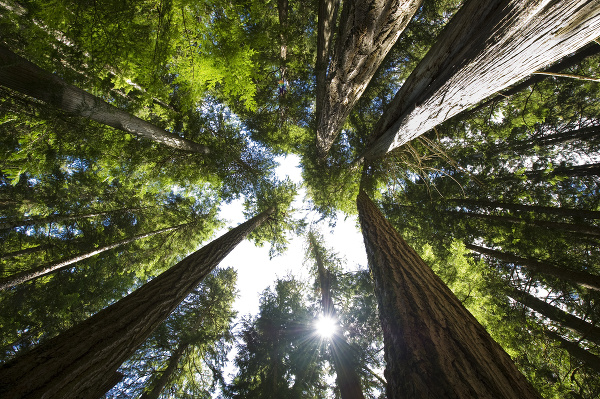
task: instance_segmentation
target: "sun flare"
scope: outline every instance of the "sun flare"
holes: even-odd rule
[[[322,337],[327,339],[332,337],[337,330],[337,320],[331,317],[321,315],[317,321],[315,326],[318,335]]]

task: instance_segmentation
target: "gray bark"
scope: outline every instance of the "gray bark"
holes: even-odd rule
[[[584,46],[593,38],[600,36],[600,2],[584,0],[490,0],[483,2],[476,0],[468,0],[444,29],[439,39],[412,73],[389,105],[377,124],[366,148],[358,160],[371,160],[380,158],[390,151],[408,142],[462,111]]]
[[[363,93],[382,61],[403,31],[422,2],[422,0],[359,0],[344,2],[339,24],[335,47],[325,79],[318,80],[317,84],[325,84],[325,88],[317,91],[317,149],[319,158],[324,159],[353,107]]]
[[[444,398],[515,398],[541,398],[508,356],[446,286],[402,238],[362,190],[356,200],[370,268],[373,275],[384,337],[386,367],[387,399]]]
[[[600,291],[600,276],[593,275],[589,273],[579,271],[571,270],[548,263],[532,259],[523,258],[507,253],[466,243],[466,248],[491,257],[530,269],[531,271],[538,272],[554,276],[573,283],[582,287],[598,291]]]
[[[88,319],[0,367],[0,396],[8,398],[42,398],[46,399],[73,398],[86,398],[101,388],[106,388],[106,379],[114,374],[117,369],[176,307],[221,261],[232,250],[253,230],[267,220],[274,210],[270,208],[213,241],[119,301],[97,313]]]
[[[34,64],[13,53],[5,47],[0,46],[0,84],[11,89],[35,98],[58,108],[71,115],[87,118],[108,126],[181,150],[204,154],[208,154],[212,151],[207,147],[183,138],[136,117],[75,86],[68,84],[54,74],[45,71]]]

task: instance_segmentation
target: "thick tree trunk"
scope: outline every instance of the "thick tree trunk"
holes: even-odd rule
[[[515,211],[519,211],[530,212],[538,214],[551,214],[563,216],[593,219],[600,219],[600,211],[596,211],[581,209],[532,205],[515,204],[492,201],[463,198],[459,198],[455,199],[448,199],[447,202],[458,204],[465,207],[474,206],[481,208],[492,209],[500,208]]]
[[[11,229],[17,227],[32,225],[38,225],[50,223],[57,223],[70,220],[93,218],[119,212],[130,211],[135,211],[142,208],[124,208],[120,209],[89,214],[77,215],[52,215],[45,217],[34,216],[18,220],[7,220],[1,223],[0,224],[0,229]]]
[[[514,364],[510,358],[460,302],[456,297],[394,229],[362,190],[357,199],[358,210],[370,267],[373,275],[384,336],[386,367],[387,393],[388,399],[411,398],[536,398],[540,397]]]
[[[342,399],[364,399],[359,377],[355,369],[355,364],[352,354],[352,349],[345,339],[342,333],[337,332],[331,337],[330,348],[333,360],[334,369],[336,373],[336,380]],[[324,316],[333,318],[337,321],[337,316],[331,295],[331,285],[330,272],[324,267],[323,256],[317,243],[314,235],[311,231],[309,237],[317,265],[323,312]]]
[[[549,319],[558,323],[562,326],[570,329],[582,335],[584,339],[600,344],[600,328],[558,308],[526,292],[513,288],[508,294],[510,297],[537,312],[541,314]]]
[[[190,344],[185,343],[179,344],[177,348],[169,358],[167,367],[162,371],[160,376],[153,385],[154,385],[151,391],[147,391],[142,394],[139,399],[158,399],[161,393],[164,389],[176,370],[180,361],[189,345]]]
[[[333,40],[333,33],[339,6],[339,0],[318,0],[317,55],[315,70],[316,78],[316,99],[315,112],[318,120],[319,116],[322,112],[322,101],[318,100],[326,97],[327,77],[327,72],[329,55],[331,44]]]
[[[582,362],[589,367],[599,373],[600,373],[600,357],[597,356],[586,350],[582,348],[576,343],[567,340],[562,337],[558,334],[552,331],[546,330],[545,333],[548,337],[559,342],[560,347],[564,348],[570,355]]]
[[[87,118],[108,126],[181,150],[207,154],[211,152],[209,148],[178,136],[154,125],[140,119],[74,86],[68,84],[57,76],[43,70],[34,64],[13,53],[5,47],[0,46],[0,84],[16,91],[33,97],[60,109],[71,115]]]
[[[412,73],[389,105],[377,124],[365,150],[359,159],[371,160],[383,157],[388,152],[408,142],[462,111],[584,46],[593,38],[600,36],[600,2],[585,0],[490,0],[483,2],[476,0],[468,0],[444,29],[439,39]]]
[[[10,398],[85,398],[100,388],[104,383],[150,334],[229,252],[253,230],[267,220],[274,210],[270,208],[205,246],[116,303],[104,309],[88,319],[8,363],[0,367],[0,396]]]
[[[317,90],[316,101],[319,105],[317,115],[317,149],[319,158],[324,159],[353,107],[363,93],[380,64],[403,31],[422,2],[422,0],[358,0],[344,2],[340,18],[334,53],[329,64],[325,90]]]
[[[467,243],[465,243],[466,248],[479,253],[493,257],[500,260],[522,266],[527,268],[534,272],[538,272],[554,276],[566,281],[569,281],[579,286],[594,290],[600,291],[600,276],[593,275],[585,272],[570,270],[547,263],[536,260],[523,258],[507,253]]]
[[[189,223],[182,225],[166,228],[143,234],[138,235],[100,248],[68,259],[40,266],[0,279],[0,291],[7,289],[31,280],[64,268],[70,265],[89,258],[104,252],[130,243],[148,237],[182,228],[183,227],[189,225]]]

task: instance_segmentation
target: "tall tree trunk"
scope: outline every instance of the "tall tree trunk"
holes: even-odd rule
[[[596,237],[600,236],[600,228],[596,226],[588,225],[580,223],[570,223],[556,222],[537,220],[525,220],[517,217],[498,215],[492,215],[473,212],[449,211],[447,212],[469,217],[505,223],[516,224],[524,224],[529,226],[542,227],[552,230],[557,230],[584,235],[587,235]]]
[[[599,373],[600,373],[600,357],[597,356],[586,350],[582,348],[576,343],[567,340],[562,337],[558,334],[552,331],[546,330],[545,333],[548,337],[559,342],[559,346],[565,349],[570,355],[579,360],[592,369]]]
[[[600,126],[589,126],[583,128],[567,131],[544,135],[535,135],[530,139],[520,143],[513,145],[507,143],[498,147],[498,152],[503,152],[507,146],[512,150],[519,150],[552,145],[565,143],[573,141],[582,141],[584,142],[588,140],[600,137]],[[599,51],[600,53],[600,45],[597,45]]]
[[[65,82],[57,76],[43,70],[34,64],[13,53],[5,47],[0,46],[0,84],[14,90],[40,100],[62,110],[71,115],[87,118],[108,126],[181,150],[207,154],[211,152],[209,147],[190,141],[138,118],[118,108],[87,92]]]
[[[138,240],[159,234],[179,229],[191,223],[180,225],[162,229],[134,236],[83,254],[64,260],[40,266],[0,279],[0,291],[7,289],[34,279],[62,269],[70,265],[89,258],[104,252],[130,243]]]
[[[582,335],[584,339],[600,344],[600,328],[558,308],[526,292],[513,288],[507,293],[510,297],[553,321]]]
[[[351,346],[347,342],[342,333],[337,332],[331,337],[330,348],[333,360],[334,369],[336,373],[336,380],[342,399],[364,399],[359,377],[355,369],[355,364]],[[330,272],[325,268],[321,251],[313,232],[309,232],[309,237],[317,265],[318,274],[321,293],[322,305],[324,316],[337,320],[337,315],[334,306],[331,294],[331,283]]]
[[[319,159],[324,159],[353,107],[363,93],[379,66],[420,6],[423,0],[358,0],[344,2],[340,18],[334,53],[329,64],[325,90],[317,90],[316,101],[319,105],[317,115],[317,148]]]
[[[279,23],[280,52],[281,68],[281,79],[285,79],[286,75],[287,65],[287,54],[288,50],[287,46],[288,12],[289,5],[288,0],[278,0],[277,4]]]
[[[593,275],[585,272],[571,270],[553,265],[549,263],[536,260],[523,258],[507,253],[467,243],[465,243],[466,248],[479,253],[493,257],[497,259],[525,267],[533,271],[551,275],[589,289],[600,291],[600,276]]]
[[[405,82],[378,122],[365,150],[359,159],[371,160],[383,157],[388,152],[408,142],[462,111],[587,44],[592,38],[600,36],[600,3],[587,0],[490,0],[483,2],[476,0],[468,0],[447,25],[437,41]]]
[[[600,53],[600,45],[595,43],[591,43],[583,47],[571,55],[563,59],[559,62],[544,70],[545,72],[558,73],[579,64],[584,60],[589,57],[596,55]],[[527,88],[548,78],[548,75],[532,75],[518,84],[491,97],[468,112],[470,114],[474,113],[487,106],[490,104],[495,103],[519,92]]]
[[[25,255],[45,250],[51,247],[51,245],[47,244],[42,244],[44,245],[39,245],[34,247],[26,248],[21,250],[15,251],[9,253],[5,253],[0,256],[0,260],[5,260],[9,259],[13,257]]]
[[[387,394],[388,399],[409,398],[536,398],[540,397],[514,364],[510,358],[460,302],[450,290],[406,243],[362,190],[357,199],[358,210],[370,267],[373,275],[384,337],[386,366]]]
[[[326,98],[327,77],[327,72],[330,49],[334,34],[334,29],[340,0],[318,0],[317,52],[317,56],[315,68],[316,80],[316,99],[315,112],[318,120],[322,111],[323,103],[318,100]]]
[[[448,199],[447,202],[458,204],[466,207],[471,206],[476,206],[482,208],[493,209],[500,208],[515,211],[520,211],[531,212],[539,214],[551,214],[563,216],[587,218],[590,219],[600,219],[600,211],[595,211],[591,210],[544,206],[507,203],[493,201],[464,198],[459,198],[455,199]]]
[[[176,307],[220,262],[230,252],[253,230],[267,220],[274,210],[270,208],[213,241],[119,301],[97,313],[88,319],[8,363],[0,367],[0,396],[20,398],[84,398],[104,385],[117,369]]]
[[[523,173],[529,178],[553,177],[555,176],[578,177],[600,176],[600,163],[596,163],[592,164],[587,164],[572,166],[559,166],[550,172],[543,170],[530,171]]]
[[[158,399],[160,395],[168,383],[171,379],[180,361],[189,345],[188,343],[181,343],[169,358],[167,367],[162,371],[160,376],[153,385],[154,385],[151,391],[147,391],[142,394],[139,399]]]
[[[38,225],[50,223],[57,223],[65,221],[78,219],[93,218],[119,212],[130,211],[135,211],[142,208],[124,208],[122,209],[79,215],[58,215],[56,214],[44,217],[34,216],[18,220],[7,220],[1,223],[0,224],[0,229],[11,229],[16,227],[32,225],[34,224]]]

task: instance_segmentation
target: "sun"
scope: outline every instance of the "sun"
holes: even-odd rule
[[[327,316],[321,315],[315,323],[315,327],[318,335],[325,339],[329,339],[334,335],[337,330],[337,319]]]

